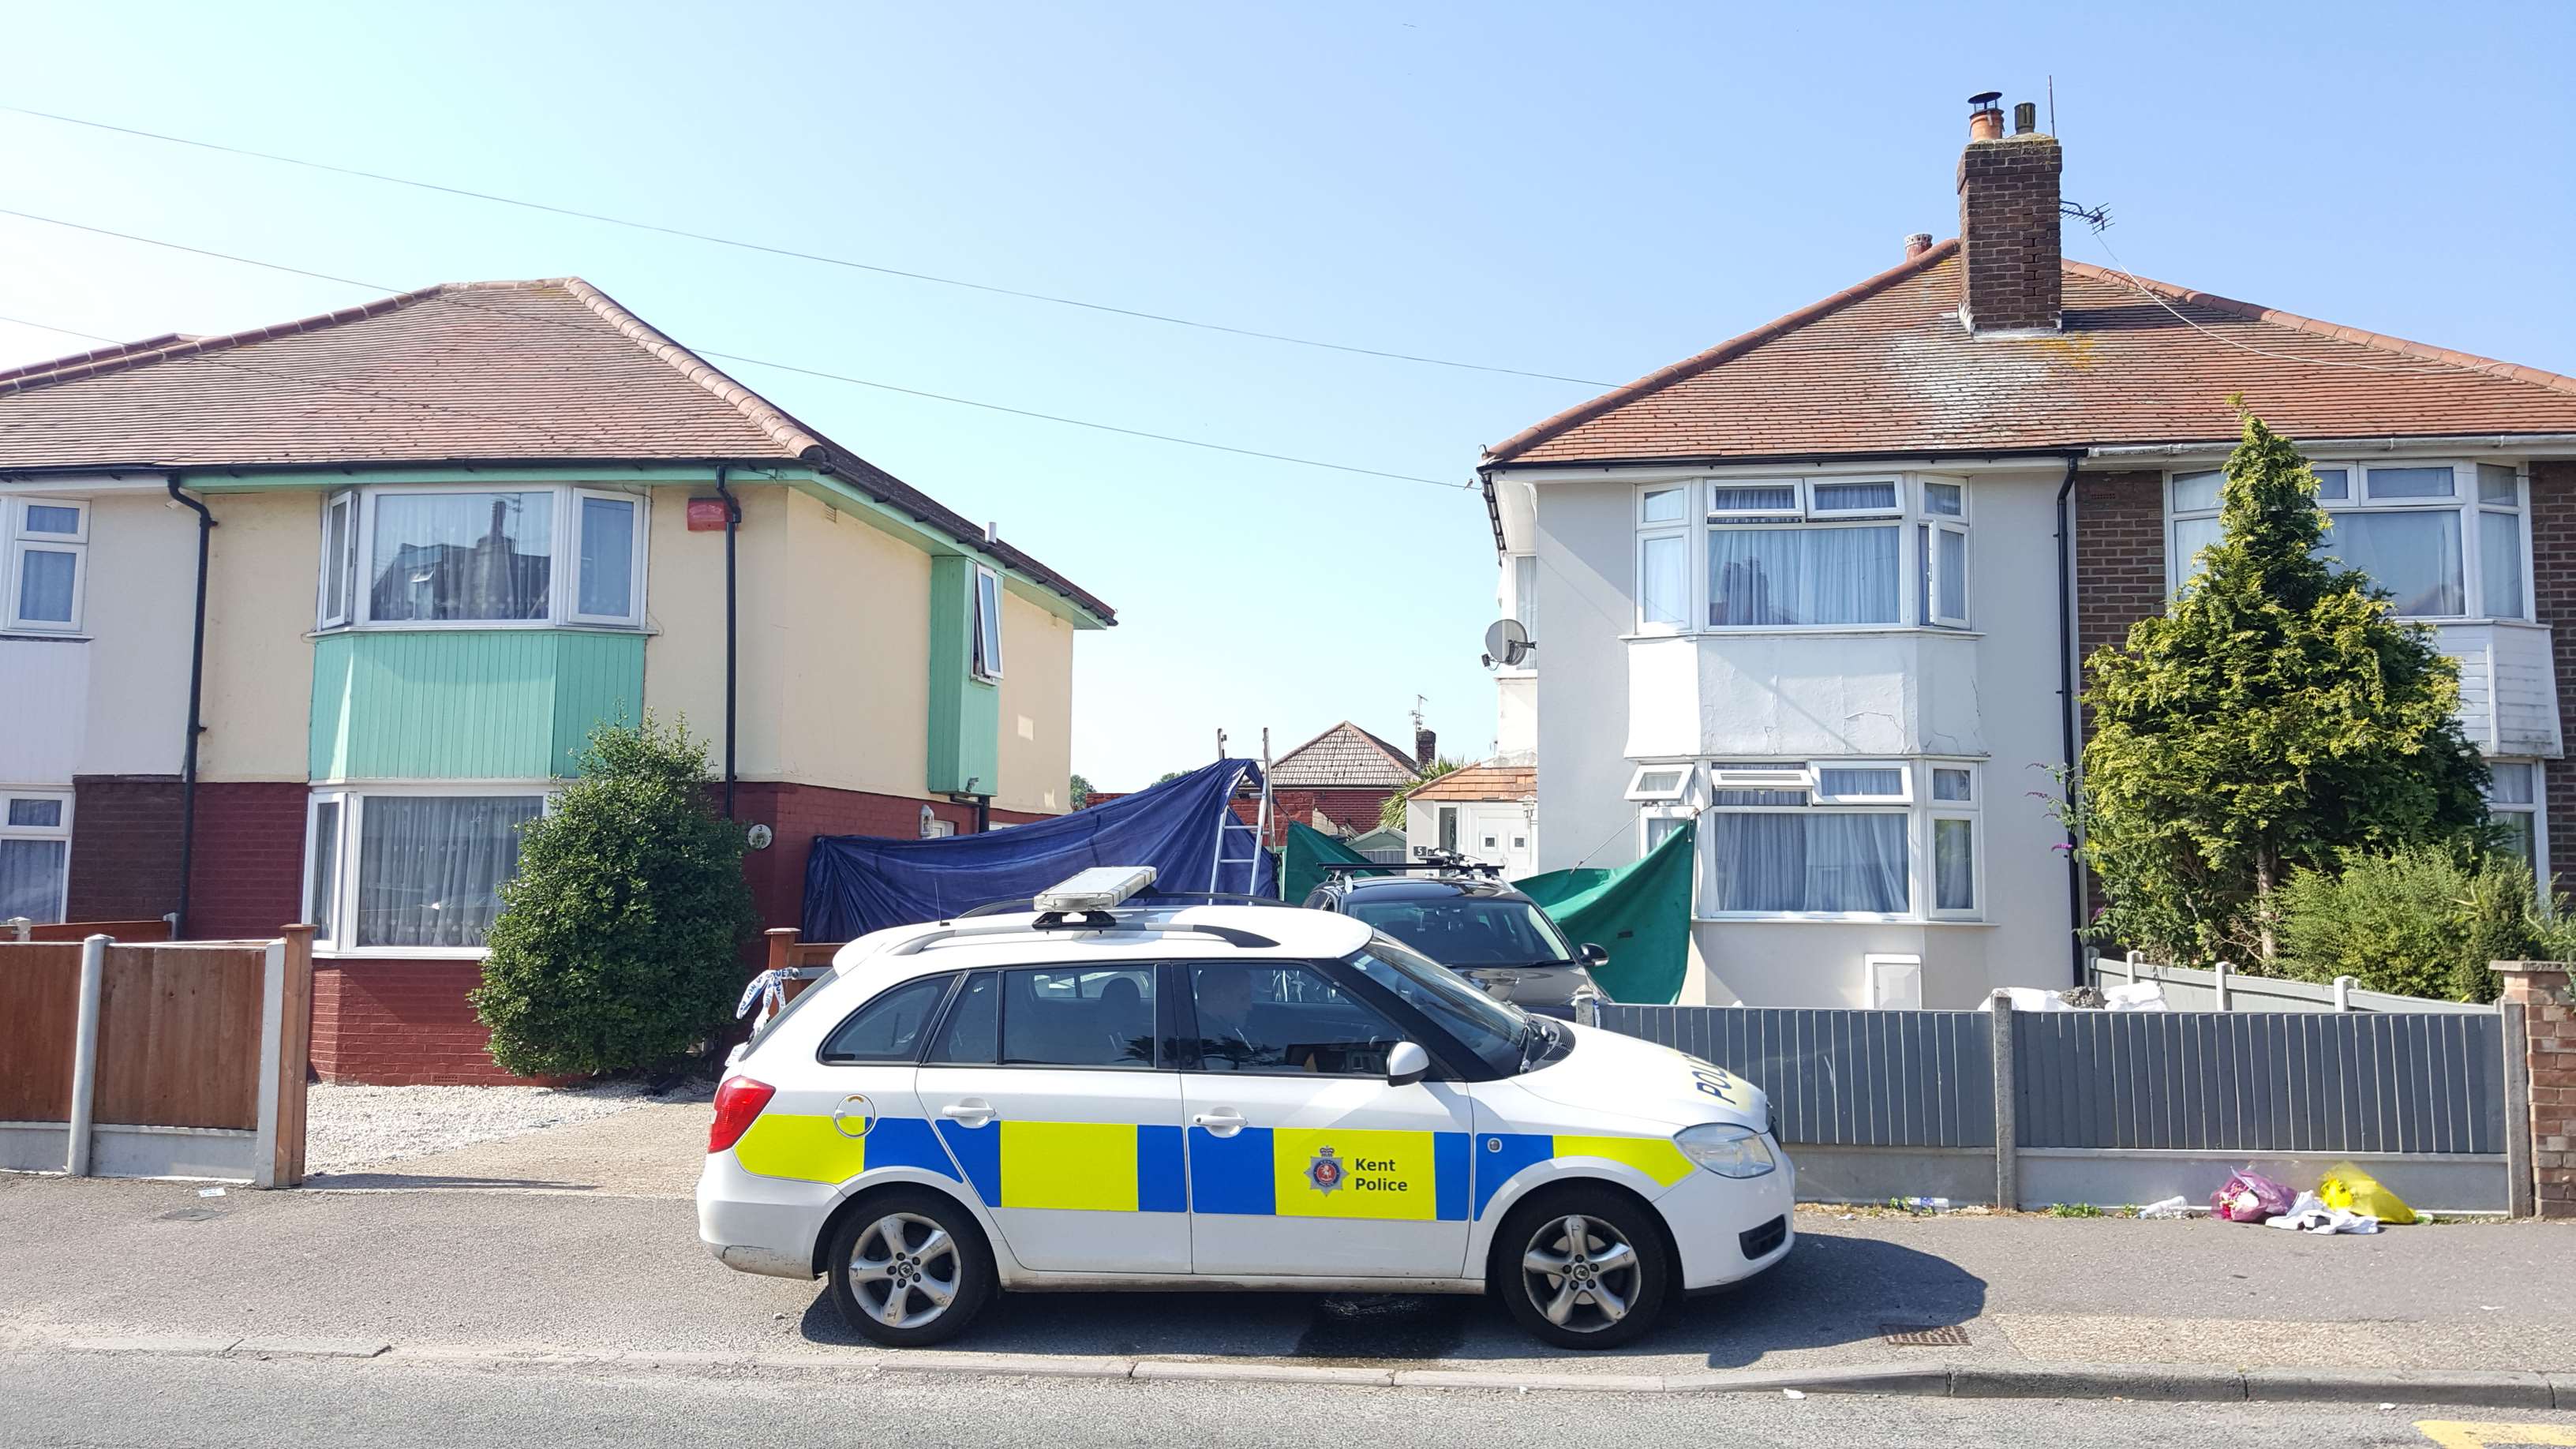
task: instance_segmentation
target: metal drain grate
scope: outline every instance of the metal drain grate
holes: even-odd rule
[[[1945,1347],[1964,1347],[1970,1344],[1965,1328],[1959,1325],[1934,1326],[1899,1324],[1881,1324],[1881,1335],[1888,1344],[1899,1346]]]

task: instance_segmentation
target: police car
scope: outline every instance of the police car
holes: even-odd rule
[[[736,1052],[719,1092],[697,1199],[701,1240],[718,1260],[745,1272],[829,1280],[829,1294],[855,1331],[888,1346],[928,1345],[963,1330],[1000,1290],[1180,1288],[1497,1293],[1531,1334],[1560,1347],[1614,1347],[1643,1333],[1673,1296],[1748,1278],[1790,1251],[1794,1170],[1771,1133],[1764,1094],[1717,1066],[1617,1033],[1526,1015],[1352,917],[1267,904],[1196,904],[1141,896],[1151,870],[1087,870],[1026,907],[877,932],[848,943],[830,968]]]

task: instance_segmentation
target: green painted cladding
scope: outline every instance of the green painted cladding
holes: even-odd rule
[[[529,779],[571,775],[575,753],[598,722],[641,719],[645,641],[643,634],[560,629],[344,631],[316,638],[309,769],[315,781],[366,779]]]
[[[971,653],[976,572],[972,559],[954,555],[934,555],[931,560],[927,790],[943,793],[970,792],[989,796],[999,792],[999,686],[974,678]]]

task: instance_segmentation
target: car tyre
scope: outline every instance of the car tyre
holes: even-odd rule
[[[837,1225],[827,1261],[828,1292],[849,1328],[873,1342],[890,1347],[917,1347],[941,1342],[964,1330],[981,1312],[996,1291],[997,1275],[989,1245],[972,1214],[955,1200],[924,1189],[899,1189],[870,1198]]]
[[[1570,1186],[1538,1194],[1509,1213],[1496,1236],[1488,1283],[1525,1331],[1553,1347],[1605,1350],[1629,1344],[1653,1328],[1671,1294],[1674,1265],[1652,1207],[1607,1186]]]

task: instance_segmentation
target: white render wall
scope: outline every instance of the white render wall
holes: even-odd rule
[[[2062,836],[2032,792],[2054,790],[2046,769],[2061,762],[2054,498],[2063,467],[2053,462],[1969,474],[1970,628],[1633,635],[1637,478],[1539,482],[1535,519],[1540,567],[1537,732],[1539,796],[1548,827],[1540,842],[1539,869],[1623,864],[1637,857],[1638,807],[1622,797],[1637,760],[1952,756],[1980,762],[1980,921],[1698,920],[1684,1000],[1771,1006],[1870,1006],[1865,954],[1919,955],[1925,1007],[1971,1007],[1996,985],[2072,985],[2072,940]],[[1917,814],[1914,851],[1920,881],[1928,845]]]
[[[1417,800],[1408,802],[1406,836],[1408,855],[1439,846],[1438,815],[1444,808],[1458,811],[1457,849],[1469,859],[1501,866],[1507,881],[1537,873],[1537,805],[1519,800],[1440,801]],[[1495,842],[1490,848],[1484,843],[1489,837]]]
[[[67,788],[75,775],[179,773],[183,743],[195,572],[195,514],[175,506],[159,487],[92,492],[88,484],[47,490],[12,488],[13,493],[79,499],[89,506],[88,541],[83,564],[81,629],[72,635],[0,637],[0,783]]]

